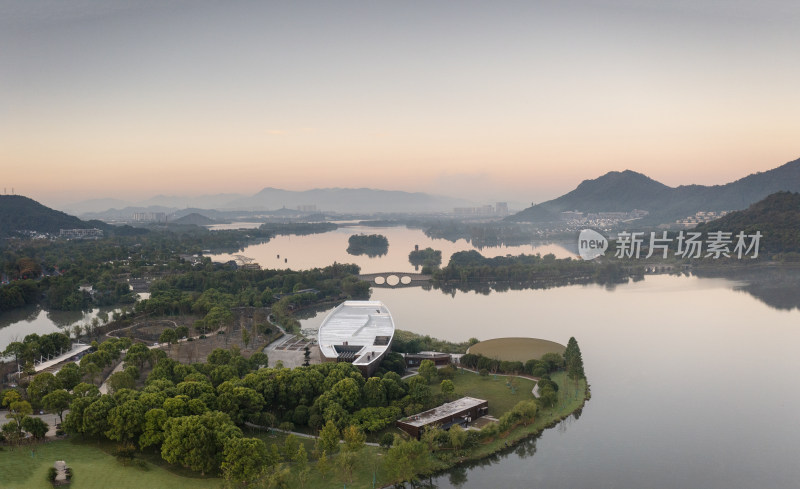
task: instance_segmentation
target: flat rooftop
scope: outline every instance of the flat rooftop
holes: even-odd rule
[[[436,422],[449,416],[457,414],[463,411],[487,402],[486,400],[469,397],[464,397],[452,402],[447,403],[432,409],[400,420],[400,422],[413,426],[422,427]]]
[[[348,350],[352,352],[354,364],[368,364],[375,360],[387,350],[395,331],[394,321],[389,311],[381,301],[346,301],[333,310],[325,319],[319,329],[318,336],[318,341],[321,353],[328,358],[336,358],[340,355],[336,347],[341,351]]]

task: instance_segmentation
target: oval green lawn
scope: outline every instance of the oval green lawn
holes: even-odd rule
[[[558,343],[544,339],[530,338],[511,337],[509,338],[496,338],[480,342],[470,347],[467,351],[469,353],[482,355],[486,357],[503,361],[519,361],[523,362],[533,359],[539,359],[546,353],[554,353],[563,354],[566,347]]]

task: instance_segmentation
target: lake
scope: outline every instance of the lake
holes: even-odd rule
[[[303,236],[278,236],[265,243],[251,245],[236,253],[208,255],[213,261],[224,262],[235,259],[235,255],[242,255],[251,258],[263,268],[276,269],[305,269],[328,266],[334,262],[343,263],[354,263],[360,266],[362,273],[391,272],[414,272],[415,268],[408,260],[408,254],[418,246],[421,250],[429,247],[442,251],[443,264],[446,265],[451,255],[457,251],[477,250],[487,257],[538,253],[542,255],[552,253],[558,258],[575,257],[577,253],[568,249],[572,243],[534,243],[517,246],[490,247],[478,249],[464,239],[460,239],[455,242],[427,237],[421,230],[396,227],[346,226],[329,232]],[[348,239],[353,234],[381,234],[387,237],[389,243],[388,254],[371,258],[365,255],[355,256],[347,253]]]
[[[800,401],[800,392],[794,386],[794,375],[800,371],[800,356],[796,352],[800,339],[800,285],[793,290],[794,303],[769,301],[770,283],[797,284],[798,270],[748,270],[726,277],[652,275],[639,282],[608,288],[597,285],[571,286],[547,289],[482,294],[457,292],[453,296],[421,288],[373,289],[372,298],[383,301],[391,311],[399,328],[454,341],[510,336],[540,337],[564,343],[574,335],[580,344],[592,395],[578,420],[571,419],[503,455],[435,478],[436,487],[653,488],[699,487],[710,488],[798,487],[800,467],[795,463],[800,434],[796,411]],[[303,328],[316,329],[327,312],[302,320]],[[786,295],[782,287],[771,292]]]
[[[103,311],[110,316],[117,308],[112,307],[94,308],[88,311],[49,311],[37,306],[29,306],[0,314],[0,353],[4,350],[9,343],[16,341],[22,341],[26,335],[34,333],[41,335],[56,332],[65,332],[63,328],[76,324],[88,324]]]

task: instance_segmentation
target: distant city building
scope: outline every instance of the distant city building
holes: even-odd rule
[[[59,236],[60,237],[68,239],[94,239],[101,238],[105,235],[102,230],[94,228],[89,229],[60,229]]]
[[[453,209],[454,214],[460,216],[492,216],[496,215],[501,216],[506,216],[509,214],[507,203],[503,202],[498,202],[496,206],[489,205],[485,205],[478,207],[458,207]]]
[[[132,215],[133,221],[138,222],[166,222],[166,214],[163,212],[137,212]]]
[[[684,228],[693,228],[699,224],[708,222],[722,217],[726,215],[729,211],[722,211],[718,212],[710,211],[699,211],[693,216],[689,216],[685,218],[676,220],[676,226]]]
[[[297,207],[297,211],[304,212],[317,212],[317,207],[314,203],[309,205],[298,205]]]

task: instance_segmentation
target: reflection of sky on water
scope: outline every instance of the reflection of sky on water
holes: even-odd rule
[[[102,312],[110,314],[116,309],[112,307],[96,308],[86,312],[76,311],[48,311],[36,306],[32,306],[0,314],[0,353],[10,342],[21,341],[27,335],[33,333],[40,334],[46,334],[54,332],[64,332],[63,328],[77,323],[82,324],[89,323]]]
[[[429,247],[442,251],[442,261],[445,266],[454,252],[477,249],[463,238],[453,242],[442,239],[430,239],[420,230],[401,227],[377,227],[355,226],[353,227],[341,227],[331,232],[304,236],[278,236],[265,243],[249,246],[239,253],[211,255],[213,261],[226,261],[234,259],[233,255],[240,254],[252,258],[264,268],[279,268],[305,269],[328,266],[335,261],[339,263],[354,263],[360,266],[363,273],[385,272],[389,271],[410,272],[415,270],[408,260],[408,255],[417,245],[421,249]],[[486,247],[478,251],[488,257],[539,253],[543,255],[553,252],[559,259],[577,255],[560,244],[529,244],[517,246]],[[381,234],[387,237],[389,244],[388,253],[379,257],[355,256],[347,253],[348,239],[352,234]]]

